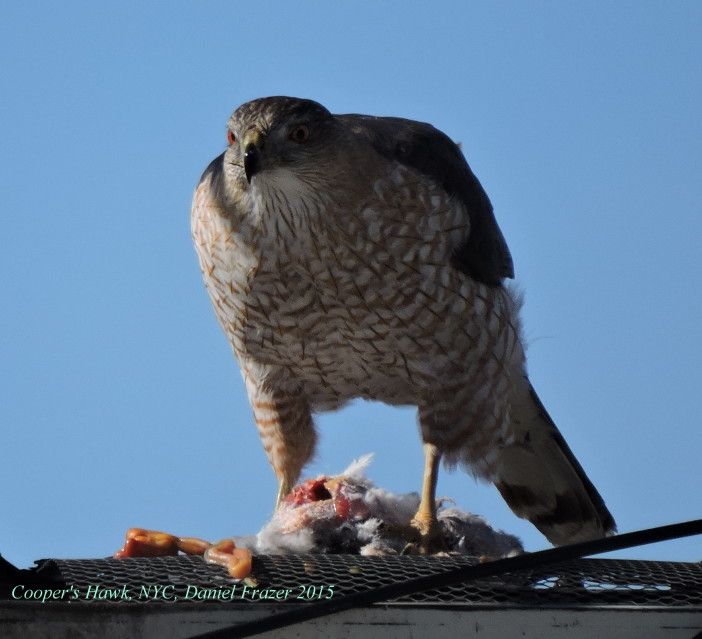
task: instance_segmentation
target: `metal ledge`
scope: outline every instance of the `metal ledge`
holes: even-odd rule
[[[178,557],[84,560],[42,560],[34,570],[18,571],[0,563],[0,634],[4,637],[67,637],[84,636],[125,637],[152,636],[187,637],[330,598],[341,597],[410,579],[476,563],[475,558],[459,557],[316,555],[265,555],[255,557],[252,581],[234,583],[223,568],[206,564],[200,557]],[[262,635],[266,637],[370,637],[382,632],[384,638],[415,636],[449,637],[462,636],[501,637],[678,637],[689,639],[702,632],[702,565],[696,563],[581,559],[417,593],[382,604],[351,610]]]

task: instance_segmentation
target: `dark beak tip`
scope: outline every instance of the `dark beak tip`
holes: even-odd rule
[[[260,169],[260,157],[258,151],[255,147],[249,147],[244,154],[244,169],[247,182],[250,183],[252,178]]]

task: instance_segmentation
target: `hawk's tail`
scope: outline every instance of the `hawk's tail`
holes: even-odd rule
[[[514,443],[503,448],[500,453],[495,481],[496,486],[515,514],[530,521],[555,545],[559,545],[603,537],[616,531],[616,525],[602,498],[589,479],[540,401],[527,378],[512,404],[511,430],[515,438]]]

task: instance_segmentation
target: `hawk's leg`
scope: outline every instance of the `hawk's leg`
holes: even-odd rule
[[[420,505],[410,524],[419,532],[420,538],[419,551],[424,554],[443,550],[443,540],[437,518],[435,497],[441,453],[436,445],[429,443],[424,443],[425,458],[423,482]]]
[[[247,380],[247,387],[256,423],[266,455],[278,479],[277,508],[296,483],[304,466],[313,454],[316,440],[316,435],[309,405],[303,396],[283,392],[260,387]]]

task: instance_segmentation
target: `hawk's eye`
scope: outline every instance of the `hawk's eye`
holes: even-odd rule
[[[298,125],[292,129],[289,138],[293,141],[297,143],[305,143],[309,139],[310,133],[309,128],[304,125]]]
[[[236,137],[232,131],[228,130],[227,133],[227,140],[229,145],[233,145],[236,141]]]

